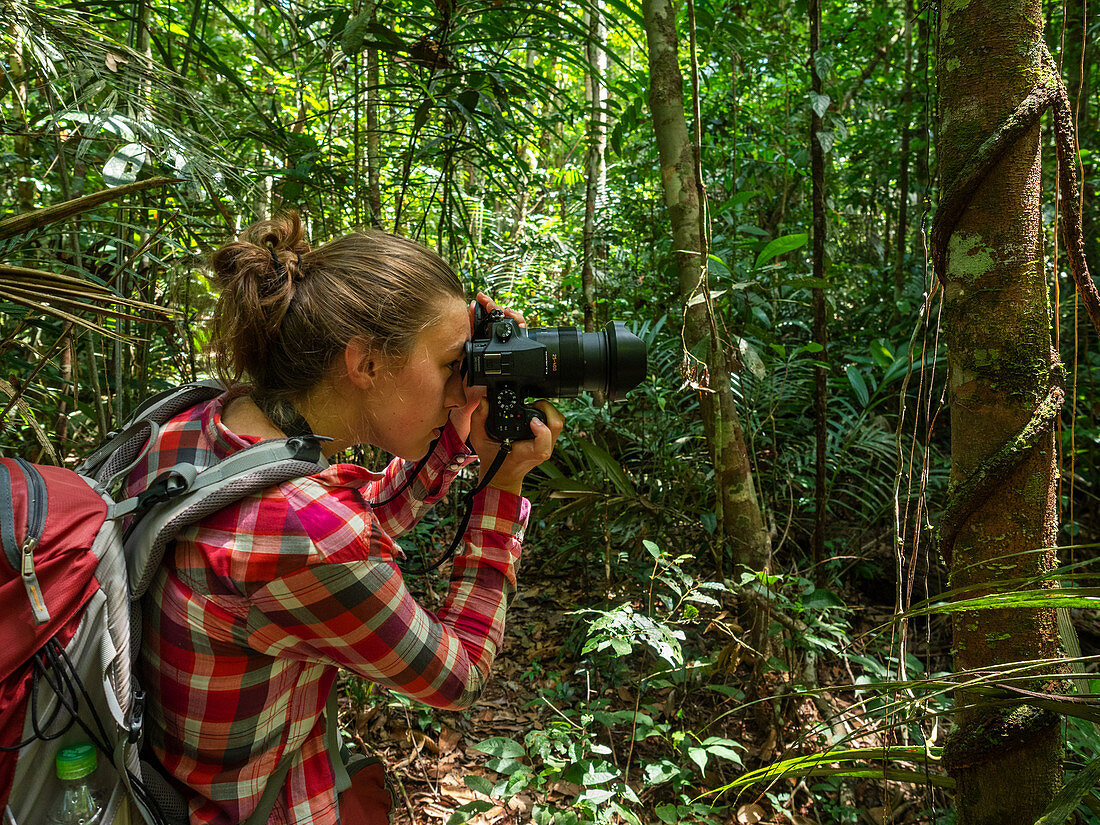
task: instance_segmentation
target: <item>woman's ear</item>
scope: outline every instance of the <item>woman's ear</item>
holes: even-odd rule
[[[344,366],[348,377],[357,388],[364,389],[370,387],[379,377],[381,370],[380,355],[363,336],[355,336],[347,343],[344,353]]]

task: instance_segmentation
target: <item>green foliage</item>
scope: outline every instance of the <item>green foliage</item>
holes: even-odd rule
[[[695,3],[703,168],[710,220],[709,293],[721,336],[741,362],[731,381],[772,540],[774,569],[719,582],[713,570],[726,567],[701,401],[681,372],[683,315],[647,97],[651,91],[637,5],[610,0],[607,183],[595,206],[596,320],[623,319],[649,344],[650,375],[623,405],[586,397],[561,401],[568,424],[554,459],[539,474],[524,575],[560,570],[586,585],[589,602],[567,606],[575,629],[557,689],[542,692],[543,725],[520,739],[482,743],[495,778],[470,777],[472,789],[495,799],[564,781],[581,787],[562,810],[536,809],[538,823],[729,821],[731,814],[701,794],[739,773],[738,787],[766,787],[777,776],[810,771],[826,815],[840,817],[841,777],[863,777],[877,752],[814,736],[799,741],[808,752],[775,760],[743,749],[733,727],[755,734],[770,701],[781,729],[807,660],[852,668],[851,692],[870,724],[924,741],[934,718],[949,712],[946,617],[981,608],[1056,605],[1090,611],[1097,607],[1095,575],[1067,570],[1049,582],[1010,582],[991,595],[946,589],[928,541],[948,480],[944,353],[936,341],[938,296],[926,268],[923,234],[936,198],[934,21],[926,5],[914,20],[908,73],[899,3],[825,3],[825,49],[808,56],[805,3]],[[393,1],[355,6],[240,3],[85,4],[81,9],[17,0],[0,0],[0,338],[3,453],[71,462],[148,392],[202,372],[203,324],[214,298],[200,270],[203,257],[251,219],[288,206],[301,210],[316,242],[372,222],[423,239],[452,261],[469,284],[525,311],[533,325],[580,324],[588,123],[586,19],[595,4]],[[1100,359],[1072,308],[1069,276],[1060,271],[1057,313],[1068,397],[1060,434],[1063,519],[1075,552],[1091,558],[1100,517],[1100,408],[1096,404]],[[1095,25],[1052,3],[1047,33],[1055,49],[1062,20],[1070,94],[1081,99],[1081,161],[1086,194],[1098,188]],[[823,118],[828,167],[825,279],[811,279],[808,132],[811,111]],[[1069,716],[1074,765],[1055,816],[1092,798],[1079,791],[1095,773],[1094,709],[1056,697],[1048,706]],[[816,455],[811,399],[820,367],[828,387],[826,561],[811,570]],[[898,574],[921,601],[903,614],[921,659],[859,632],[861,618],[894,601]],[[770,651],[753,660],[736,619],[747,590],[770,603]],[[405,540],[429,552],[457,521],[454,502],[439,507]],[[576,687],[578,679],[637,691],[638,708],[626,710]],[[827,348],[811,341],[811,294],[824,289],[830,321]],[[1100,269],[1095,204],[1085,197],[1086,235],[1093,274]],[[684,709],[699,692],[724,704],[693,718]],[[632,765],[610,748],[623,738],[640,749]],[[349,683],[356,702],[380,701],[366,683]],[[794,805],[794,794],[770,787],[774,807]],[[408,709],[423,730],[437,724],[429,711]],[[674,713],[655,698],[661,690],[681,701]],[[1046,197],[1044,231],[1053,232],[1054,202]],[[810,67],[825,84],[822,95],[810,94]],[[488,809],[480,799],[455,817]]]

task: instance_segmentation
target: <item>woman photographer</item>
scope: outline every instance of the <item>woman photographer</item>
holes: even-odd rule
[[[563,418],[548,402],[538,402],[549,423],[532,422],[533,440],[517,442],[474,502],[442,610],[430,614],[411,597],[396,563],[402,553],[394,542],[446,493],[458,471],[479,458],[482,477],[500,447],[485,434],[485,394],[465,387],[460,368],[473,317],[458,278],[435,253],[409,240],[379,231],[350,234],[311,250],[296,213],[253,225],[212,257],[213,281],[220,291],[210,344],[221,374],[234,383],[226,394],[170,420],[130,479],[130,491],[141,490],[162,471],[184,460],[205,467],[260,440],[312,433],[332,439],[322,445],[326,459],[354,445],[371,444],[398,457],[381,473],[342,463],[229,505],[181,534],[145,600],[143,655],[147,738],[154,754],[187,796],[193,824],[384,822],[390,800],[378,773],[338,793],[339,755],[326,748],[326,703],[340,667],[436,708],[467,708],[479,697],[501,642],[506,605],[513,592],[529,503],[520,496],[524,475],[551,455]],[[269,816],[259,804],[269,783],[280,783]],[[497,307],[480,293],[477,299],[488,311]]]

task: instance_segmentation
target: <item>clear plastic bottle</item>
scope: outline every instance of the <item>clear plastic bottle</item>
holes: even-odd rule
[[[94,747],[88,744],[80,744],[60,750],[55,759],[57,777],[61,780],[61,794],[49,811],[47,821],[51,825],[100,825],[104,812],[102,799],[95,782],[95,774],[97,766],[97,753]]]

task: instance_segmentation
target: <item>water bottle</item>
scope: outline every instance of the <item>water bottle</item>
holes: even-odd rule
[[[102,800],[94,780],[97,764],[97,751],[89,744],[80,744],[58,751],[55,762],[57,775],[61,782],[61,794],[48,813],[47,822],[51,825],[100,825],[104,811]]]

